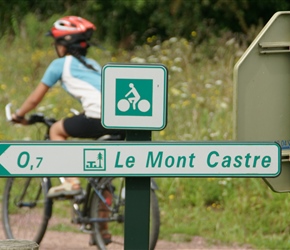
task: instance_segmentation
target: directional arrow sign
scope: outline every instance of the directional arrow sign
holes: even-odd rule
[[[157,142],[139,143],[124,142],[118,143],[67,143],[53,142],[49,143],[45,142],[2,142],[0,145],[0,176],[94,176],[159,176],[163,177],[174,176],[223,176],[270,177],[279,175],[280,171],[281,153],[280,146],[275,143],[211,143],[177,142],[155,143]]]

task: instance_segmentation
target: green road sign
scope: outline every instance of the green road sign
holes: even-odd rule
[[[153,94],[153,79],[116,79],[116,107],[115,114],[118,116],[141,116],[141,117],[145,116],[152,117],[152,110],[153,102],[152,98]]]
[[[237,63],[234,70],[234,82],[235,86],[234,90],[235,120],[235,138],[239,141],[276,141],[281,145],[283,158],[282,168],[280,177],[275,178],[268,178],[264,179],[269,186],[275,191],[280,192],[290,192],[290,170],[289,151],[284,151],[290,149],[290,115],[289,111],[290,103],[290,49],[290,11],[286,12],[277,12],[268,22]]]
[[[108,64],[103,68],[102,77],[102,123],[105,128],[116,128],[140,130],[161,130],[166,126],[167,118],[167,70],[165,66],[158,64],[142,65]]]
[[[230,176],[237,177],[241,176],[252,177],[270,177],[277,176],[280,172],[280,146],[275,143],[211,143],[177,142],[158,143],[146,142],[98,143],[61,143],[53,142],[49,143],[15,142],[0,143],[0,176],[113,176],[131,176],[135,177],[150,176],[173,177],[182,176]]]

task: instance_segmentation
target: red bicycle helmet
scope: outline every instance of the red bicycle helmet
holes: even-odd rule
[[[53,37],[56,41],[56,42],[60,43],[65,46],[69,46],[74,44],[88,41],[91,37],[93,32],[96,28],[94,24],[87,20],[83,18],[76,16],[67,16],[62,18],[61,18],[54,23],[53,26],[47,35],[49,35]],[[82,43],[82,47],[87,47],[86,43]]]

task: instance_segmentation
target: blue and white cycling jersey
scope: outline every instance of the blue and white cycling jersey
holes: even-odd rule
[[[60,80],[62,86],[68,93],[81,102],[82,106],[87,117],[96,118],[100,118],[101,114],[101,66],[94,60],[83,57],[86,62],[94,67],[98,72],[88,68],[83,64],[76,58],[70,55],[60,58],[53,60],[47,69],[41,81],[42,82],[49,87],[53,86]]]

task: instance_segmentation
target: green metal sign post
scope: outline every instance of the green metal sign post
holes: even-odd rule
[[[150,203],[150,199],[151,177],[126,177],[126,184],[125,217],[126,218],[125,222],[125,249],[130,249],[134,250],[136,249],[140,249],[149,250],[149,245]],[[151,131],[145,130],[147,131],[127,131],[127,141],[151,141]]]

